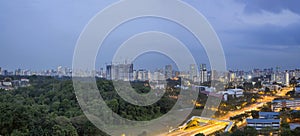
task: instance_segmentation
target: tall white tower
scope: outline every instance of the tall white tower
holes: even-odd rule
[[[287,70],[285,73],[285,85],[289,86],[289,74]]]

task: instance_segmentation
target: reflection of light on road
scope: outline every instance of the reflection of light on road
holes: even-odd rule
[[[168,136],[187,136],[194,135],[200,133],[202,133],[206,135],[211,134],[217,131],[224,130],[225,127],[231,123],[229,121],[225,121],[214,119],[198,117],[193,116],[195,117],[191,118],[189,121],[179,128],[181,129],[174,132],[168,134]],[[198,125],[195,125],[195,123],[196,121]]]
[[[203,133],[205,135],[209,135],[221,130],[222,130],[230,123],[226,122],[218,121],[219,120],[229,120],[229,118],[237,115],[242,114],[248,111],[255,110],[257,110],[265,104],[274,100],[275,98],[280,97],[284,97],[288,91],[289,91],[293,88],[284,88],[275,95],[277,96],[269,96],[265,95],[261,97],[262,98],[258,100],[258,102],[243,108],[242,109],[230,112],[229,111],[226,115],[221,117],[216,120],[207,120],[199,118],[199,119],[196,120],[203,123],[206,123],[198,126],[191,127],[186,129],[181,129],[167,134],[167,136],[189,136],[194,135],[199,133]],[[241,126],[246,124],[242,122]]]

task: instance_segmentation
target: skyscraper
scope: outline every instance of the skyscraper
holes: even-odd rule
[[[126,81],[133,80],[133,64],[110,64],[106,66],[106,78],[110,80],[122,80]]]
[[[218,74],[216,70],[211,70],[210,75],[210,79],[211,81],[216,80],[218,80]]]
[[[190,79],[193,80],[194,78],[195,76],[196,78],[197,74],[196,64],[190,64],[190,72],[189,70]]]
[[[201,83],[206,82],[208,81],[207,74],[206,64],[200,64],[200,81]]]
[[[108,64],[110,65],[106,65],[106,79],[111,80],[112,80],[112,65]]]
[[[172,78],[172,65],[166,65],[165,68],[165,77],[166,79],[171,78]]]
[[[285,83],[284,81],[285,85],[289,86],[289,75],[288,71],[285,71],[285,75],[284,79],[285,77]]]
[[[64,76],[63,75],[63,67],[62,66],[58,66],[57,69],[57,75],[60,77]]]

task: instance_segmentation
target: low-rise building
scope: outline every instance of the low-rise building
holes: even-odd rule
[[[228,96],[239,97],[240,97],[244,96],[243,92],[244,94],[244,90],[242,89],[229,89],[226,91],[220,92],[223,94],[223,98],[226,102],[228,100]]]
[[[293,99],[287,100],[286,99],[280,100],[273,100],[271,105],[271,109],[274,111],[278,111],[277,112],[281,110],[283,108],[289,108],[293,110],[295,110],[299,109],[300,105],[300,99],[298,98],[299,99],[295,98],[297,99]]]
[[[259,118],[262,119],[279,119],[279,112],[259,112]]]
[[[280,121],[282,120],[278,119],[246,119],[247,125],[248,126],[253,127],[257,130],[261,130],[261,129],[269,127],[273,129],[278,130],[280,127]]]

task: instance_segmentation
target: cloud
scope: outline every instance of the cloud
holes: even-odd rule
[[[300,11],[297,5],[300,5],[299,1],[287,1],[275,0],[271,1],[261,0],[225,0],[202,0],[192,3],[197,9],[207,17],[219,36],[224,48],[225,54],[227,57],[228,64],[230,68],[236,68],[241,67],[246,68],[250,65],[257,67],[264,67],[280,65],[286,65],[286,67],[300,65],[289,61],[283,61],[286,60],[290,60],[295,57],[300,57],[299,53],[300,51]]]
[[[20,0],[11,0],[7,1],[0,1],[0,39],[1,49],[6,51],[0,54],[1,59],[11,55],[15,56],[1,62],[0,65],[18,67],[18,64],[26,64],[31,68],[43,65],[36,65],[47,62],[48,66],[42,66],[47,69],[49,66],[62,65],[68,65],[71,61],[74,46],[80,33],[91,17],[114,1],[96,0],[86,1],[80,0],[76,1],[68,0],[64,1],[58,0],[45,0],[41,1],[35,0],[30,0],[26,1]],[[295,56],[299,57],[300,47],[300,7],[299,9],[300,1],[296,0],[291,0],[287,1],[283,0],[184,0],[202,13],[212,25],[216,32],[219,36],[229,61],[229,65],[239,67],[245,67],[250,64],[243,64],[241,60],[261,60],[263,58],[268,61],[263,62],[249,61],[262,66],[273,65],[277,62],[267,56],[281,58],[281,60],[291,58]],[[173,34],[178,37],[190,37],[179,29],[163,22],[155,22],[158,24],[157,31],[167,29]],[[122,36],[131,32],[130,30],[144,30],[146,27],[135,25],[123,30]],[[196,43],[190,38],[184,38],[192,48]],[[274,55],[274,52],[278,53],[282,56]],[[195,50],[196,54],[200,54],[198,50]],[[146,20],[152,25],[157,25]],[[112,49],[113,45],[107,48]],[[16,51],[21,49],[22,52]]]
[[[245,4],[244,12],[248,14],[251,14],[260,13],[264,11],[267,11],[275,13],[279,13],[283,10],[290,10],[290,11],[295,13],[300,14],[300,7],[299,9],[300,1],[298,0],[261,0],[234,0],[237,2]]]
[[[288,10],[284,9],[278,13],[269,12],[269,11],[262,10],[261,13],[253,14],[247,14],[243,16],[240,17],[242,21],[246,24],[253,25],[267,25],[265,24],[280,26],[287,26],[295,23],[299,23],[300,21],[300,15],[297,14]]]

